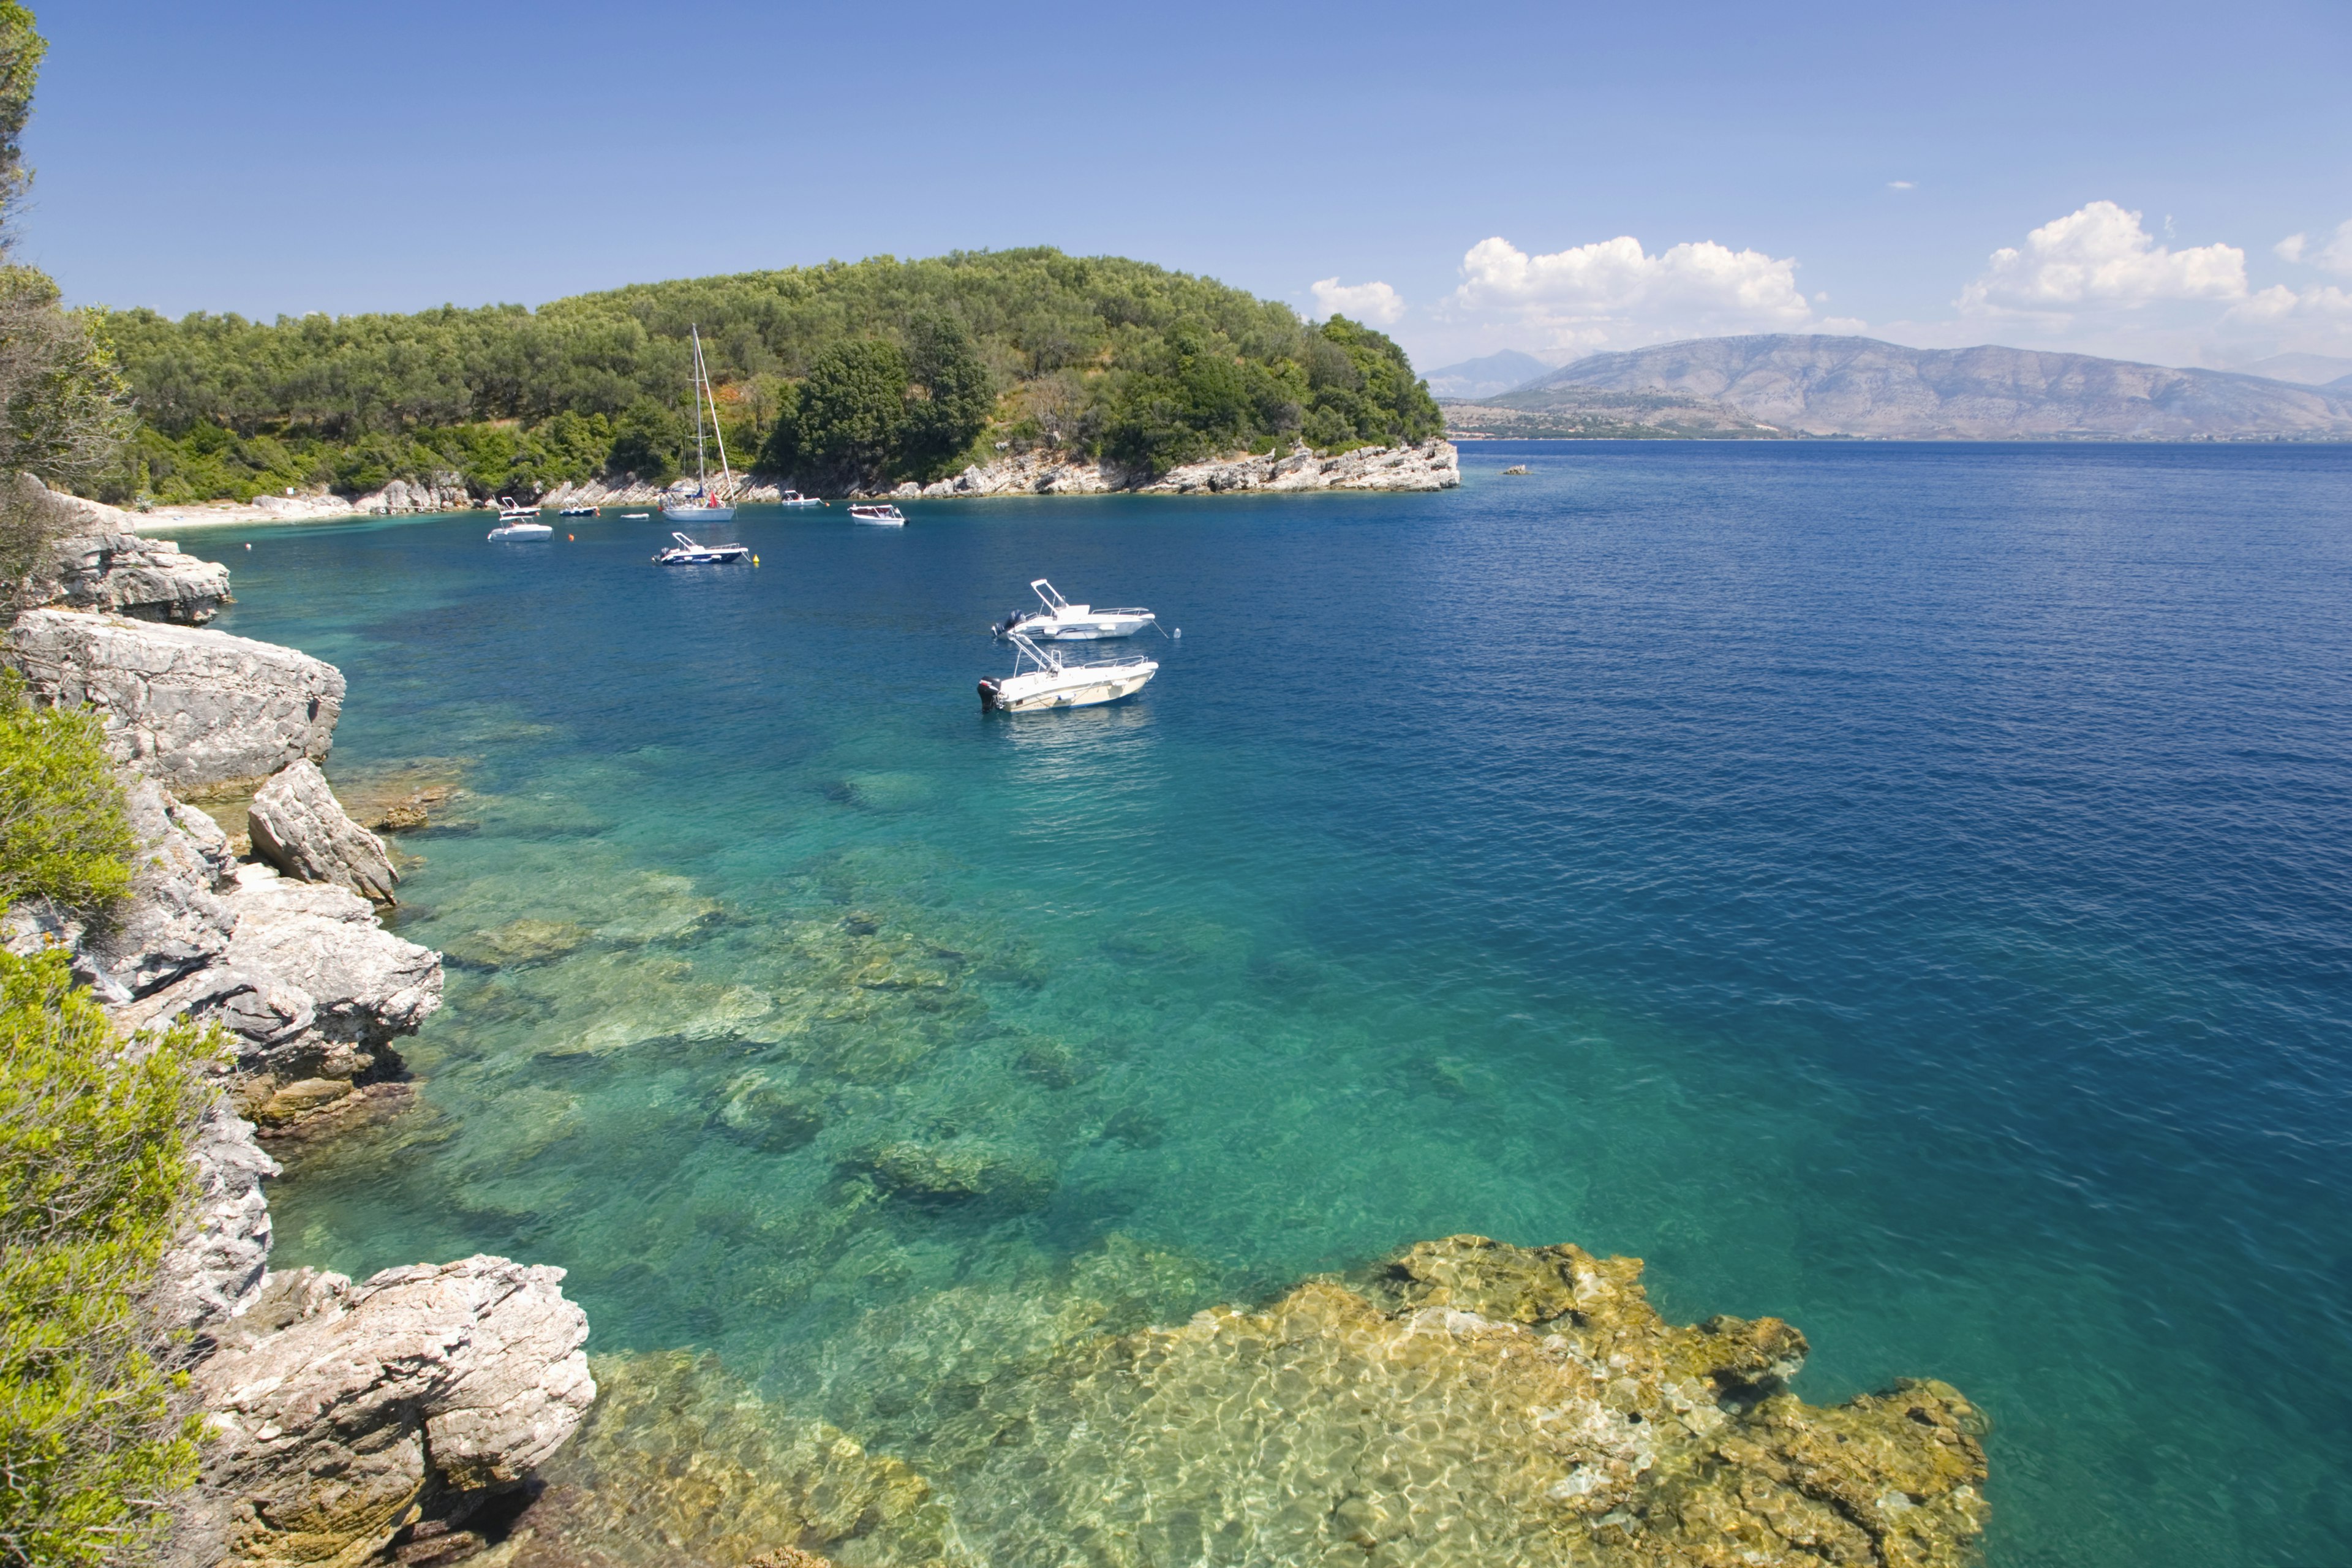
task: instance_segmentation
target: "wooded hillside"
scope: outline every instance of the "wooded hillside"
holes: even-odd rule
[[[142,416],[133,454],[109,483],[110,499],[204,500],[323,484],[348,494],[456,473],[478,494],[534,495],[563,480],[625,473],[664,480],[693,462],[688,324],[699,326],[736,462],[814,490],[942,475],[998,448],[1052,445],[1154,472],[1206,456],[1301,439],[1320,449],[1423,439],[1442,432],[1441,415],[1401,350],[1383,335],[1340,318],[1310,326],[1285,305],[1147,263],[1032,248],[902,262],[892,258],[627,287],[546,304],[255,322],[230,314],[169,320],[146,310],[109,311],[102,321]]]

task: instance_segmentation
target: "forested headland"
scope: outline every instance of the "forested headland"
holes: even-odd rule
[[[693,467],[689,323],[700,331],[730,451],[742,468],[816,491],[938,478],[988,456],[1045,447],[1153,475],[1202,458],[1303,443],[1323,451],[1427,439],[1443,433],[1443,416],[1401,349],[1382,334],[1340,317],[1309,325],[1286,307],[1206,279],[1119,258],[1074,258],[1043,247],[903,261],[888,258],[625,287],[545,304],[255,321],[194,313],[175,322],[146,309],[91,313],[130,388],[140,422],[132,443],[99,489],[111,501],[241,500],[290,487],[362,495],[394,480],[461,482],[476,495],[536,496],[565,481],[625,475],[658,483]]]

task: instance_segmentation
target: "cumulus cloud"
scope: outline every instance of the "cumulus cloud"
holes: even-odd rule
[[[2069,313],[2087,308],[2134,308],[2166,301],[2243,300],[2248,294],[2244,251],[2223,243],[2175,250],[2158,243],[2142,226],[2142,215],[2101,199],[2031,231],[2022,246],[1995,250],[1984,273],[1965,288],[1958,304],[1969,313]]]
[[[1405,302],[1391,285],[1381,280],[1355,285],[1342,285],[1336,276],[1311,284],[1318,319],[1339,314],[1376,325],[1393,325],[1405,312]]]
[[[1449,314],[1501,315],[1552,349],[1586,350],[1727,332],[1798,331],[1821,328],[1795,279],[1797,262],[1752,250],[1735,251],[1712,241],[1679,244],[1654,256],[1631,236],[1532,256],[1498,236],[1472,246],[1463,259],[1461,285],[1448,300]],[[1840,322],[1840,328],[1859,328],[1860,322]]]
[[[2347,219],[2315,250],[2310,248],[2309,237],[2300,233],[2289,237],[2273,247],[2275,255],[2291,263],[2305,262],[2333,273],[2352,276],[2352,219]]]

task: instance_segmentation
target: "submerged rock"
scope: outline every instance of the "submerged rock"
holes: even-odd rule
[[[399,877],[381,838],[350,820],[316,765],[305,757],[280,771],[254,797],[247,816],[254,851],[288,875],[306,881],[332,883],[381,903],[393,903]]]
[[[1053,1166],[1034,1150],[1001,1147],[983,1139],[961,1136],[933,1142],[907,1140],[887,1143],[853,1158],[847,1168],[866,1175],[890,1194],[924,1204],[958,1204],[982,1199],[1024,1208],[1044,1203],[1057,1184]]]
[[[267,778],[296,760],[324,760],[346,688],[336,668],[292,649],[199,627],[165,625],[74,611],[38,608],[23,614],[6,635],[5,661],[22,671],[32,692],[44,704],[94,707],[104,720],[106,745],[115,758],[173,790]]]
[[[554,962],[574,952],[593,940],[595,933],[578,922],[524,918],[477,932],[454,946],[450,953],[456,961],[470,966],[491,970],[524,967]]]
[[[583,1352],[587,1319],[559,1289],[564,1272],[479,1255],[456,1263],[388,1269],[362,1283],[306,1269],[272,1276],[247,1311],[216,1329],[217,1349],[194,1371],[194,1388],[213,1430],[176,1552],[187,1562],[262,1564],[358,1563],[389,1544],[395,1531],[421,1519],[459,1522],[488,1494],[517,1486],[569,1438],[597,1394]]]
[[[1096,1543],[1089,1561],[1117,1564],[1203,1560],[1235,1565],[1345,1561],[1391,1568],[1518,1563],[1604,1565],[1861,1564],[1955,1568],[1971,1561],[1987,1516],[1982,1415],[1946,1384],[1907,1381],[1830,1408],[1805,1405],[1784,1387],[1807,1352],[1799,1331],[1774,1319],[1668,1326],[1647,1303],[1634,1258],[1601,1259],[1570,1246],[1527,1249],[1460,1236],[1414,1247],[1356,1289],[1328,1279],[1303,1284],[1262,1310],[1214,1308],[1183,1325],[1072,1346],[1046,1371],[998,1392],[971,1438],[979,1464],[951,1481],[960,1535],[992,1561],[1050,1560],[1073,1539]]]

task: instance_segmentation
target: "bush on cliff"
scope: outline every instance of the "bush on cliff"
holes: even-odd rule
[[[553,301],[532,312],[515,306],[256,322],[232,315],[168,319],[144,310],[103,318],[144,418],[136,458],[110,481],[117,499],[145,484],[160,500],[196,500],[324,483],[351,494],[395,478],[425,482],[456,471],[480,495],[624,472],[660,479],[691,460],[688,324],[699,325],[730,451],[782,479],[827,484],[856,462],[861,481],[934,477],[984,453],[1037,444],[1158,470],[1186,458],[1302,438],[1321,446],[1423,439],[1442,433],[1442,416],[1399,348],[1380,333],[1341,319],[1309,326],[1286,307],[1198,278],[1118,258],[1075,258],[1045,247],[901,261],[892,258],[643,285]],[[870,375],[881,346],[902,356],[887,441],[876,442],[865,405],[846,426],[815,390],[821,365],[838,374],[845,354]]]
[[[121,1052],[100,1006],[73,982],[62,951],[0,958],[0,1563],[88,1568],[136,1562],[152,1553],[167,1527],[166,1499],[194,1480],[201,1416],[184,1409],[184,1377],[173,1368],[175,1344],[157,1299],[160,1263],[194,1195],[187,1142],[205,1104],[200,1063],[218,1049],[213,1038],[184,1025],[136,1058]]]
[[[124,815],[122,792],[103,748],[101,722],[94,713],[37,707],[27,700],[21,677],[12,670],[0,670],[0,913],[23,900],[44,900],[69,910],[96,910],[128,890],[137,846]]]

